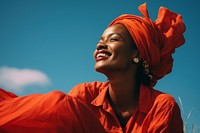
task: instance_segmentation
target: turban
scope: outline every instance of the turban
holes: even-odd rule
[[[157,19],[153,22],[150,18],[146,7],[146,3],[140,5],[138,9],[144,17],[133,15],[125,14],[118,17],[114,20],[111,22],[109,26],[111,26],[115,24],[122,24],[127,28],[135,43],[142,59],[148,63],[150,68],[150,75],[152,75],[151,84],[150,86],[153,86],[158,82],[156,81],[160,79],[172,71],[173,62],[173,58],[172,55],[175,51],[175,47],[176,48],[184,44],[185,40],[183,34],[185,32],[186,28],[181,15],[171,11],[164,7],[160,7]]]

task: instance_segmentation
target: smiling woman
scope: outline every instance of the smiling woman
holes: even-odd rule
[[[45,94],[37,94],[20,97],[0,89],[1,98],[0,107],[0,131],[10,132],[23,131],[25,128],[27,132],[33,131],[44,132],[49,132],[50,129],[53,132],[89,132],[144,133],[183,133],[183,125],[179,108],[175,100],[171,95],[158,91],[153,88],[157,81],[162,78],[167,74],[171,72],[173,61],[172,55],[177,47],[181,46],[184,42],[183,34],[185,30],[185,26],[182,19],[181,15],[175,13],[163,7],[159,8],[158,19],[154,22],[150,19],[146,8],[146,4],[142,4],[139,8],[144,17],[126,14],[118,17],[113,21],[103,33],[97,46],[94,52],[94,57],[96,62],[95,67],[96,71],[101,73],[107,76],[108,82],[94,82],[78,84],[66,95],[61,92],[55,91]]]
[[[138,7],[140,11],[144,16],[144,17],[126,14],[120,16],[114,20],[104,32],[102,35],[94,53],[94,57],[96,62],[95,66],[95,70],[107,76],[108,82],[104,83],[100,82],[87,83],[78,85],[73,88],[69,94],[80,99],[93,110],[107,132],[146,133],[183,133],[183,125],[180,113],[180,110],[174,98],[170,95],[153,89],[158,80],[162,78],[167,74],[171,72],[173,61],[172,55],[177,47],[181,46],[184,42],[183,34],[185,31],[185,27],[181,15],[175,13],[163,7],[160,8],[158,14],[158,19],[154,22],[150,20],[146,7],[146,3]]]

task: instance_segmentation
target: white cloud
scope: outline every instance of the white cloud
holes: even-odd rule
[[[15,91],[19,91],[23,90],[26,86],[34,85],[38,85],[43,86],[47,85],[51,82],[50,81],[46,75],[42,72],[38,70],[30,69],[22,69],[7,67],[1,67],[0,70],[0,87],[4,87],[2,88],[9,89]]]

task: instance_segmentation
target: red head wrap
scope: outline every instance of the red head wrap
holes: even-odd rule
[[[150,18],[148,12],[146,8],[146,3],[143,4],[139,6],[139,10],[142,14],[144,17],[126,14],[120,16],[115,19],[109,26],[111,26],[115,24],[121,24],[125,25],[133,39],[139,51],[141,58],[149,64],[150,68],[150,73],[153,77],[152,79],[151,86],[155,85],[157,81],[172,71],[173,60],[172,55],[175,51],[175,49],[183,44],[184,44],[185,40],[183,34],[184,33],[186,28],[185,27],[184,23],[180,14],[177,14],[171,11],[164,7],[160,7],[159,11],[158,12],[158,19],[153,22]]]

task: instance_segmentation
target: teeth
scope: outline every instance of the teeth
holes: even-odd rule
[[[97,56],[97,58],[102,57],[107,57],[109,56],[105,53],[99,53]]]

